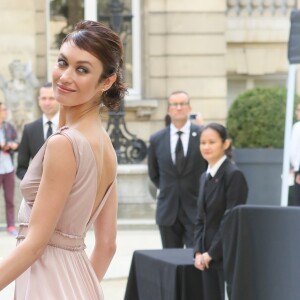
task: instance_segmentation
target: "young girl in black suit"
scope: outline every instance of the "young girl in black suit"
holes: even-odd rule
[[[208,163],[208,167],[207,172],[203,173],[200,179],[200,189],[198,201],[198,209],[194,241],[194,247],[195,267],[203,271],[203,291],[205,300],[222,300],[225,298],[224,293],[224,281],[222,261],[221,224],[224,215],[235,206],[246,202],[248,191],[248,187],[244,175],[231,160],[231,147],[226,128],[220,124],[212,123],[205,126],[200,137],[200,151],[203,157]]]

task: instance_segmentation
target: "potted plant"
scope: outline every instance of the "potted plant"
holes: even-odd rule
[[[276,88],[256,88],[240,94],[229,109],[227,121],[227,128],[232,139],[234,160],[244,173],[249,185],[248,204],[280,205],[281,191],[281,179],[283,159],[283,153],[285,122],[286,101],[287,91],[285,88]],[[299,96],[295,95],[295,106],[300,100]]]

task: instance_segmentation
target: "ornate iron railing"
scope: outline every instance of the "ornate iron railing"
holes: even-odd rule
[[[147,148],[146,144],[143,140],[139,139],[133,134],[128,131],[125,120],[124,100],[122,101],[119,112],[110,111],[107,126],[107,130],[110,136],[118,158],[118,163],[123,164],[131,164],[141,162],[147,156]],[[99,14],[99,20],[107,23],[113,30],[119,34],[123,43],[124,49],[126,46],[127,36],[131,34],[131,24],[132,16],[120,1],[121,0],[110,0],[106,6],[105,14]],[[126,61],[126,56],[123,60]]]

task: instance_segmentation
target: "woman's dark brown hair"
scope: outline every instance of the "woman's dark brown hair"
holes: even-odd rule
[[[125,94],[127,90],[123,81],[122,69],[123,65],[123,48],[122,43],[118,35],[112,30],[102,23],[93,21],[82,21],[77,23],[73,32],[69,33],[62,42],[63,43],[72,41],[77,47],[88,52],[100,60],[103,65],[103,72],[99,79],[99,83],[114,74],[117,76],[115,83],[106,91],[102,94],[101,101],[106,107],[112,110],[120,106],[120,101],[124,99]]]

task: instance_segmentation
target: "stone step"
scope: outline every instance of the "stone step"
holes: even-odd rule
[[[117,223],[118,227],[118,229],[123,230],[156,230],[157,228],[157,226],[154,219],[119,219]]]

